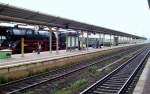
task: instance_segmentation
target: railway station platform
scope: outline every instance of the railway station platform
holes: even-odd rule
[[[0,59],[0,69],[3,68],[11,67],[16,66],[27,64],[38,62],[46,61],[49,60],[53,60],[61,58],[70,57],[78,55],[86,54],[95,52],[107,50],[116,48],[128,46],[134,45],[136,44],[126,44],[122,45],[107,47],[99,48],[97,49],[89,48],[87,52],[87,50],[80,50],[82,51],[77,50],[69,52],[70,51],[66,52],[66,50],[60,50],[57,54],[56,51],[51,52],[53,53],[47,52],[41,52],[40,54],[34,53],[29,53],[24,55],[24,57],[20,57],[22,56],[20,54],[16,55],[12,55],[11,58],[4,59]]]
[[[150,94],[150,78],[149,80],[150,76],[150,56],[149,58],[142,73],[136,86],[134,90],[133,94]]]

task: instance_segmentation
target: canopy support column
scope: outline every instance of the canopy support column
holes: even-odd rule
[[[22,35],[21,42],[21,57],[24,57],[24,39]]]
[[[57,27],[56,32],[56,53],[60,52],[59,51],[59,32],[58,31],[59,29]]]
[[[99,32],[99,48],[101,48],[101,34]]]
[[[83,48],[83,44],[84,36],[83,38],[84,32],[82,30],[81,34],[82,32],[82,37],[81,41],[82,45],[82,50]]]
[[[87,46],[87,51],[88,49],[88,39],[89,35],[88,37],[89,33],[87,31],[87,44],[86,42]]]
[[[52,53],[52,27],[49,27],[49,52]]]
[[[66,53],[68,50],[68,34],[66,34],[66,43],[65,41],[66,45]]]
[[[111,46],[111,40],[112,42],[111,37],[111,33],[110,36],[110,48]]]
[[[78,36],[78,50],[81,50],[80,43],[80,35],[79,31],[77,32]]]
[[[103,45],[104,47],[105,38],[105,34],[103,34]]]

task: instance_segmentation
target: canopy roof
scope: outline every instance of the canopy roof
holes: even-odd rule
[[[0,20],[3,21],[11,21],[24,23],[31,24],[39,25],[50,26],[62,28],[66,29],[70,29],[86,31],[96,33],[109,34],[121,36],[128,37],[145,39],[144,37],[137,36],[135,35],[129,34],[114,30],[105,28],[98,26],[92,25],[85,23],[80,22],[68,19],[54,16],[38,12],[32,11],[30,10],[17,7],[6,4],[1,4],[0,2]]]

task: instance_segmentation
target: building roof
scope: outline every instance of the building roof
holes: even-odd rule
[[[54,16],[38,12],[29,10],[27,9],[17,7],[6,4],[4,4],[0,3],[0,20],[5,21],[11,21],[25,23],[30,24],[41,25],[48,26],[52,26],[56,27],[70,29],[86,31],[91,32],[95,33],[94,32],[106,34],[110,34],[115,35],[127,37],[138,38],[146,39],[143,37],[138,36],[130,34],[129,34],[114,30],[102,27],[89,24],[68,19]]]

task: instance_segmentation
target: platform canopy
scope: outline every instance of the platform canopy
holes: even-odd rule
[[[70,29],[86,31],[96,33],[109,34],[116,35],[120,36],[129,37],[140,39],[144,39],[146,38],[130,34],[125,33],[110,29],[105,28],[98,26],[92,25],[85,23],[80,22],[68,19],[54,16],[38,12],[32,11],[30,10],[17,7],[6,4],[4,4],[0,3],[0,20],[3,21],[12,21],[17,22],[30,24],[35,25],[33,24],[37,25],[50,26],[62,28],[66,29]]]

